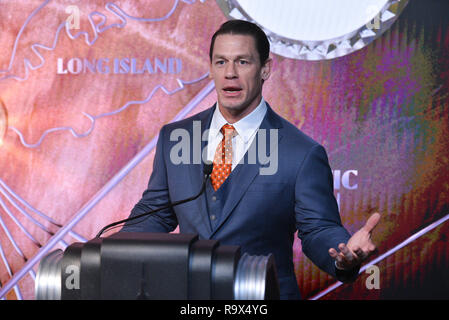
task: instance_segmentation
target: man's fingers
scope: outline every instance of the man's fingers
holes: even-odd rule
[[[336,262],[337,268],[342,269],[349,268],[353,265],[357,258],[351,250],[344,243],[340,243],[337,248],[341,251],[339,252],[333,248],[329,249],[329,254]]]
[[[377,213],[373,213],[368,219],[363,228],[364,230],[368,232],[372,232],[380,220],[381,215],[380,214],[376,212]]]
[[[338,253],[334,248],[330,248],[332,249],[329,249],[329,253],[331,257],[335,259],[339,265],[341,265],[343,261],[343,257],[344,257],[342,253]]]
[[[338,255],[338,253],[334,248],[330,248],[332,249],[329,249],[329,254],[332,258],[336,259]]]
[[[362,262],[368,258],[370,256],[371,252],[367,252],[361,249],[360,249],[355,252],[357,256],[357,260],[361,263]]]
[[[358,260],[363,260],[365,258],[365,254],[363,250],[360,248],[356,248],[354,251],[354,252],[357,256],[360,259]]]
[[[344,243],[340,243],[339,246],[339,248],[341,252],[344,256],[347,261],[350,262],[353,260],[354,260],[354,256],[351,251]]]
[[[356,248],[353,250],[359,260],[362,261],[364,260],[373,253],[375,252],[376,248],[376,246],[372,243],[370,244],[369,244],[367,248],[364,249],[360,248]]]
[[[344,243],[340,243],[338,246],[338,251],[333,248],[329,249],[329,255],[335,260],[338,267],[343,269],[346,268],[350,268],[357,264],[362,263],[367,257],[371,255],[376,248],[376,246],[372,243],[368,246],[363,248],[359,246],[355,246],[352,250]]]

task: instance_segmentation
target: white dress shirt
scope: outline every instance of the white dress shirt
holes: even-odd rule
[[[232,171],[241,160],[253,141],[265,115],[267,110],[267,106],[265,101],[262,97],[260,104],[249,114],[235,123],[231,124],[235,129],[237,134],[232,139],[232,150],[233,154],[232,161]],[[208,136],[207,161],[213,161],[218,144],[222,141],[223,135],[220,130],[222,126],[228,123],[221,113],[218,106],[218,102],[212,118]]]

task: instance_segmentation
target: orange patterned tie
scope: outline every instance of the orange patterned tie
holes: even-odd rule
[[[220,129],[223,135],[222,142],[218,144],[214,158],[213,164],[214,162],[213,170],[211,176],[211,182],[215,192],[227,178],[231,172],[232,168],[232,138],[236,135],[235,129],[232,125],[226,124]]]

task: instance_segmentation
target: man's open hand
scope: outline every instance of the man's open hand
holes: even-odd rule
[[[371,234],[381,218],[379,213],[373,213],[368,219],[364,226],[354,234],[349,240],[347,244],[341,243],[337,246],[340,252],[333,248],[329,248],[329,252],[330,256],[335,259],[337,268],[345,270],[349,270],[359,265],[371,255],[375,251],[376,247],[371,238]]]

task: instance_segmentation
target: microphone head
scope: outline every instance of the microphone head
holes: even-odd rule
[[[204,166],[203,170],[204,174],[209,176],[212,172],[213,170],[213,162],[208,161],[204,163]]]

